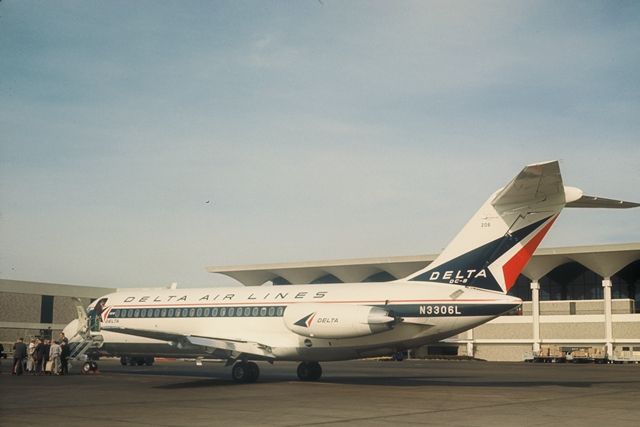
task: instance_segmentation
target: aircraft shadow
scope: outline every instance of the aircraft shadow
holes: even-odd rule
[[[183,389],[209,387],[250,386],[264,384],[270,384],[294,382],[304,385],[315,386],[323,384],[335,384],[365,386],[418,387],[453,387],[484,388],[489,387],[520,388],[543,387],[554,386],[572,388],[589,388],[595,385],[633,383],[640,384],[640,381],[618,381],[612,382],[602,381],[594,382],[590,381],[532,380],[521,380],[517,381],[501,380],[490,381],[482,380],[478,381],[467,377],[440,377],[418,377],[414,376],[398,377],[326,377],[317,382],[299,382],[295,377],[277,378],[267,376],[254,384],[238,384],[227,378],[217,378],[199,379],[177,383],[154,386],[159,389]]]

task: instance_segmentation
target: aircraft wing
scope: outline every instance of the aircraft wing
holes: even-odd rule
[[[118,327],[102,327],[106,331],[114,332],[170,342],[178,346],[192,345],[212,349],[217,349],[230,351],[235,359],[239,354],[247,354],[259,356],[271,359],[275,358],[270,346],[261,343],[230,338],[218,337],[212,337],[196,335],[186,335],[170,333],[160,331]]]

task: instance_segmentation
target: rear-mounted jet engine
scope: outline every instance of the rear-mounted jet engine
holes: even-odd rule
[[[361,337],[386,331],[392,329],[394,325],[400,321],[392,312],[379,307],[339,304],[298,304],[287,307],[283,319],[287,328],[297,334],[308,337],[332,339]]]

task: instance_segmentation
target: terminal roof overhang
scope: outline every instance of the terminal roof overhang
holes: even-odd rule
[[[379,273],[386,273],[398,280],[425,267],[436,258],[437,254],[425,255],[401,256],[300,262],[286,263],[208,267],[207,272],[222,274],[235,279],[246,286],[258,286],[270,281],[281,280],[294,284],[309,284],[329,275],[333,275],[342,282],[347,283],[362,282]],[[550,248],[539,248],[522,273],[532,280],[537,280],[558,266],[570,262],[577,262],[603,277],[609,277],[631,263],[640,259],[640,242],[635,243],[598,245]]]

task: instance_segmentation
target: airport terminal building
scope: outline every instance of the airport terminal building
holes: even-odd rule
[[[447,340],[441,344],[419,349],[415,355],[444,353],[471,356],[482,359],[500,361],[521,361],[529,354],[548,347],[575,348],[587,347],[599,349],[609,357],[640,349],[640,243],[538,249],[509,293],[524,300],[522,309]],[[8,350],[18,337],[30,338],[51,331],[55,334],[76,316],[76,305],[86,306],[90,301],[117,289],[7,280],[0,280],[0,340]],[[435,259],[435,255],[412,256],[224,267],[208,267],[209,272],[229,276],[246,286],[330,283],[370,282],[373,287],[376,283],[399,279],[423,268]]]

